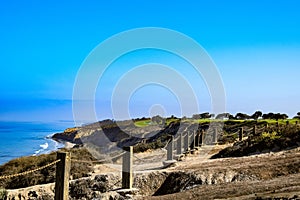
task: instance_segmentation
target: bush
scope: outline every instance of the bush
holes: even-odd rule
[[[298,147],[300,143],[300,132],[299,127],[295,126],[286,126],[278,128],[272,128],[274,127],[269,128],[270,132],[264,132],[260,134],[255,136],[251,135],[247,139],[240,142],[236,142],[233,146],[226,148],[222,150],[217,154],[216,154],[211,158],[234,157],[247,156],[256,153],[271,151],[276,151],[285,150],[285,149]]]
[[[7,197],[7,192],[4,188],[0,188],[0,200],[5,200]]]
[[[45,165],[52,162],[56,160],[56,152],[53,153],[36,156],[23,157],[12,160],[5,164],[0,166],[0,176],[20,173],[25,171],[32,170]],[[8,179],[4,179],[0,180],[0,186],[4,188],[10,189],[14,189],[24,187],[32,186],[34,185],[55,182],[56,165],[52,165],[52,166],[42,170],[33,173]],[[89,163],[71,162],[71,178],[75,179],[88,176],[93,170],[93,166]],[[90,160],[95,160],[92,156],[87,150],[82,148],[74,149],[66,150],[64,151],[70,151],[72,159],[83,160],[92,161]]]
[[[161,138],[157,139],[159,140],[149,143],[140,143],[134,146],[133,151],[135,153],[144,152],[150,149],[154,149],[163,148],[166,144],[166,142],[163,143],[161,140]]]

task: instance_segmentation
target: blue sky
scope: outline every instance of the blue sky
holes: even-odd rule
[[[300,110],[298,78],[300,74],[300,24],[299,1],[269,1],[265,0],[237,1],[230,0],[222,1],[163,1],[154,0],[150,1],[26,1],[13,1],[1,2],[0,11],[0,57],[1,61],[0,92],[1,103],[0,110],[0,119],[4,120],[37,119],[72,119],[71,107],[72,91],[77,72],[85,58],[99,43],[113,35],[132,28],[149,27],[162,27],[172,29],[183,33],[194,39],[206,49],[218,67],[223,80],[227,98],[227,110],[232,113],[241,112],[251,113],[257,110],[288,113],[291,117]],[[159,89],[162,98],[148,100],[155,92],[156,86],[144,88],[136,92],[130,101],[130,109],[133,116],[148,115],[149,107],[157,103],[165,106],[168,114],[181,115],[178,111],[178,105],[168,90]],[[148,62],[166,62],[178,69],[180,61],[154,51],[129,55],[124,62],[131,66],[130,60],[137,59],[132,63],[137,63],[141,60]],[[109,92],[116,82],[107,77],[96,94],[106,96],[99,104],[100,109],[99,118],[111,117],[109,105]],[[193,79],[193,73],[188,71],[182,72],[199,91],[197,97],[202,98],[200,111],[209,111],[209,95],[202,80]],[[120,74],[130,68],[111,66],[112,74]],[[122,58],[115,63],[122,65]]]

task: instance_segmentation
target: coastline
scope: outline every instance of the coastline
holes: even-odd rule
[[[69,149],[73,148],[76,144],[66,140],[54,138],[52,137],[56,134],[58,133],[54,133],[54,134],[53,133],[49,139],[52,139],[50,140],[54,141],[59,144],[63,145],[63,146],[58,148],[55,150],[54,151],[65,148],[65,149]]]
[[[75,145],[70,142],[62,140],[57,140],[53,138],[53,135],[63,132],[67,128],[72,126],[72,123],[52,122],[23,122],[1,121],[0,132],[0,139],[1,137],[0,146],[1,146],[0,153],[0,165],[4,165],[12,160],[17,159],[21,157],[32,156],[38,156],[44,154],[48,154],[52,152],[58,151],[59,149],[66,148],[68,149],[73,147]]]

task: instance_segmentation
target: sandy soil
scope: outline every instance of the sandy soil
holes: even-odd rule
[[[200,185],[196,185],[191,188],[177,193],[160,196],[134,197],[134,199],[141,199],[145,200],[150,199],[206,199],[268,199],[276,198],[287,199],[300,199],[300,148],[274,153],[269,153],[238,158],[208,159],[214,154],[226,146],[216,145],[218,146],[206,146],[195,152],[184,157],[173,166],[165,168],[162,162],[166,160],[166,150],[161,149],[135,154],[134,159],[134,170],[135,174],[159,171],[176,172],[181,171],[198,175],[207,174],[213,175],[218,174],[229,176],[229,171],[250,178],[245,181],[230,181],[226,183],[207,183]],[[99,174],[115,173],[120,175],[121,171],[121,164],[100,164],[95,166],[92,176]],[[46,187],[41,185],[22,189],[25,193],[31,190],[50,192],[54,190],[54,184],[47,184]],[[18,190],[8,190],[12,194]]]
[[[202,149],[202,154],[188,155],[182,162],[177,162],[176,166],[167,169],[171,171],[184,171],[196,174],[199,174],[205,172],[221,173],[230,170],[238,173],[255,177],[260,180],[253,180],[216,184],[195,186],[195,188],[178,193],[161,196],[142,198],[145,199],[224,199],[270,199],[274,198],[291,199],[300,199],[300,148],[274,153],[269,153],[238,158],[208,159],[212,154],[224,147],[220,146],[212,150],[208,148],[209,153],[205,153],[205,149]]]

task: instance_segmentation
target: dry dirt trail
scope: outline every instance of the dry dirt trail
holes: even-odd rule
[[[172,178],[166,178],[159,190],[161,189],[161,193],[155,193],[160,196],[134,197],[134,199],[229,199],[300,199],[300,148],[274,153],[269,153],[244,157],[236,158],[209,159],[211,156],[225,147],[220,145],[215,147],[207,146],[202,148],[194,154],[190,154],[177,163],[173,166],[168,168],[164,168],[162,163],[166,158],[166,151],[162,149],[136,154],[134,160],[134,174],[161,173],[165,172],[169,174],[176,173]],[[115,164],[106,164],[107,170],[116,172],[121,170],[121,165]],[[180,188],[181,184],[189,183],[188,185]],[[174,189],[172,194],[165,194]],[[175,190],[178,185],[178,191]]]
[[[134,154],[133,164],[133,169],[134,173],[143,173],[154,171],[166,170],[168,171],[171,169],[164,167],[163,162],[167,157],[167,151],[164,149],[159,149],[155,150],[150,150],[145,152],[139,153]],[[181,159],[182,160],[174,165],[184,165],[188,164],[189,165],[193,163],[200,163],[208,161],[212,155],[229,145],[224,145],[208,146],[201,147],[195,154],[189,154]],[[121,171],[122,167],[122,160],[120,159],[113,164],[104,164],[96,165],[94,172],[95,174],[111,172]]]
[[[201,148],[193,154],[184,157],[174,165],[167,168],[163,167],[163,163],[166,159],[166,151],[161,149],[135,154],[133,172],[134,170],[134,187],[138,188],[138,192],[134,195],[129,196],[125,199],[141,199],[146,200],[155,199],[160,199],[164,200],[171,199],[257,199],[300,199],[300,147],[298,148],[274,153],[269,153],[237,158],[210,159],[211,156],[226,146],[216,145],[218,146],[206,146]],[[121,159],[115,164],[106,164],[96,165],[93,173],[91,177],[72,181],[71,188],[81,183],[87,187],[85,192],[89,196],[93,191],[94,185],[99,183],[97,177],[108,177],[107,182],[101,182],[102,186],[110,188],[104,193],[98,194],[102,197],[97,199],[120,199],[115,190],[121,187],[120,181],[121,173]],[[43,185],[38,185],[26,188],[13,190],[9,190],[10,196],[18,197],[19,192],[25,196],[32,191],[54,195],[54,183]],[[96,199],[91,197],[80,198],[74,197],[71,199]]]
[[[300,148],[274,153],[269,153],[244,157],[236,158],[208,159],[212,154],[224,147],[219,146],[219,148],[206,150],[210,153],[201,153],[193,155],[187,156],[183,161],[177,162],[175,167],[168,168],[168,172],[182,172],[194,176],[199,179],[198,183],[193,184],[181,191],[176,193],[159,196],[153,196],[142,199],[300,199]],[[178,179],[174,178],[169,182],[180,181],[175,184],[190,180],[190,178],[179,177]],[[171,189],[175,185],[171,185],[164,190]]]

